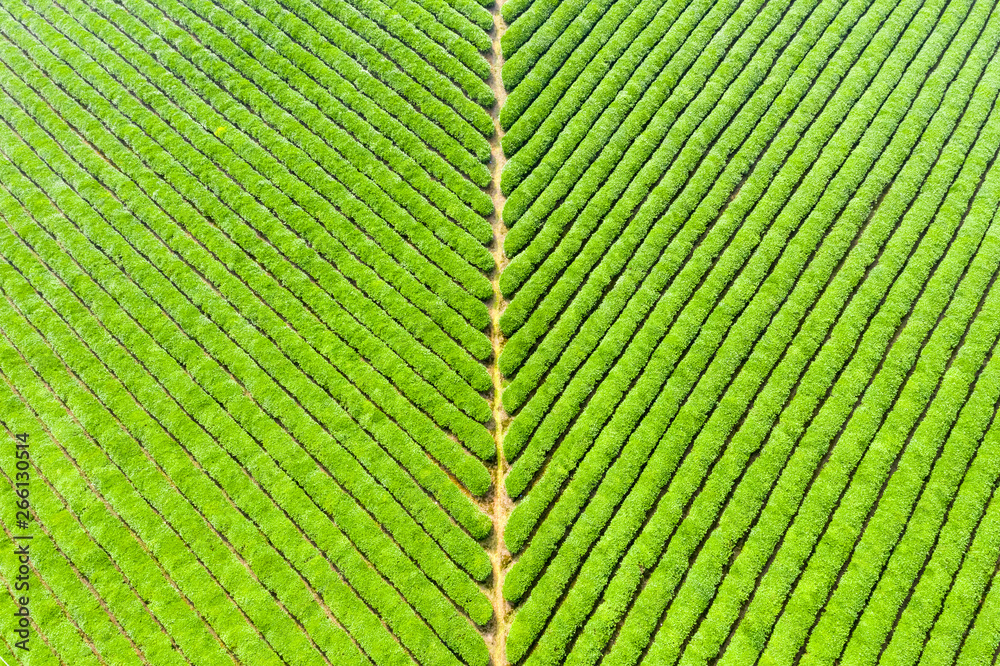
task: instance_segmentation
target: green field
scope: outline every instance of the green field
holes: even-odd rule
[[[1000,329],[1000,4],[976,0],[444,0],[0,0],[0,442],[0,615],[0,660],[7,664],[559,666],[994,665],[1000,651],[1000,362],[994,357]]]

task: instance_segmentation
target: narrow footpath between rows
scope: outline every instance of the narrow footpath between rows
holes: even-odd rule
[[[494,203],[494,212],[491,217],[494,238],[493,251],[496,267],[492,276],[493,300],[490,308],[493,355],[491,370],[493,381],[492,404],[497,457],[493,472],[494,490],[490,510],[493,523],[493,537],[488,549],[493,567],[493,577],[490,595],[494,610],[494,624],[491,639],[488,635],[493,666],[505,665],[506,639],[511,609],[503,596],[503,585],[505,574],[511,564],[511,556],[505,545],[503,535],[513,504],[506,491],[504,480],[508,469],[502,445],[507,419],[501,400],[502,380],[497,360],[505,342],[498,323],[506,305],[499,284],[500,273],[507,263],[503,248],[506,231],[501,215],[505,199],[500,188],[500,177],[505,161],[501,145],[503,133],[499,120],[499,112],[507,100],[501,74],[503,59],[500,41],[507,27],[500,12],[504,0],[497,0],[493,8],[494,28],[491,53],[487,55],[491,71],[489,82],[496,98],[496,102],[490,112],[493,119],[495,132],[491,140],[491,182],[488,189]]]

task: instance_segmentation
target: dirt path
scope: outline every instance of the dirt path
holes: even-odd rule
[[[502,442],[508,419],[501,402],[502,378],[496,362],[505,342],[499,327],[499,319],[506,305],[499,287],[499,274],[507,262],[502,248],[507,229],[503,223],[501,213],[505,199],[500,189],[500,175],[505,162],[501,146],[503,131],[499,123],[499,112],[507,97],[500,77],[503,60],[499,41],[507,29],[500,12],[504,0],[498,0],[493,8],[494,28],[492,39],[492,52],[487,55],[491,71],[489,82],[497,100],[491,112],[496,133],[491,140],[491,183],[488,189],[496,209],[491,217],[494,239],[492,250],[497,265],[492,276],[493,300],[490,310],[491,318],[491,337],[494,355],[491,367],[493,382],[492,404],[494,421],[494,434],[497,445],[497,460],[494,470],[494,490],[491,511],[493,522],[493,539],[490,545],[490,556],[493,566],[493,582],[491,592],[495,620],[490,648],[492,666],[505,666],[506,637],[509,624],[510,608],[502,593],[504,577],[511,561],[511,556],[504,543],[503,535],[513,503],[506,492],[504,481],[507,471],[507,463],[503,453]]]

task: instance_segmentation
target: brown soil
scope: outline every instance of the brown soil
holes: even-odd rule
[[[507,471],[507,463],[503,454],[502,441],[508,419],[501,402],[502,380],[497,361],[505,341],[499,327],[499,320],[506,305],[499,287],[499,274],[507,262],[503,249],[503,243],[507,230],[503,223],[501,214],[505,198],[500,189],[500,175],[505,162],[501,146],[503,131],[499,123],[499,111],[507,99],[501,77],[503,59],[499,43],[506,27],[500,12],[503,0],[498,0],[494,8],[494,27],[491,52],[487,56],[491,69],[490,84],[497,100],[491,112],[494,122],[495,134],[491,141],[491,182],[488,191],[492,198],[495,210],[491,218],[494,234],[493,253],[496,265],[492,280],[494,296],[491,306],[491,336],[494,354],[491,369],[494,384],[492,400],[495,439],[497,446],[497,460],[494,470],[494,491],[490,511],[493,521],[493,537],[488,550],[493,566],[493,579],[490,594],[494,609],[494,624],[491,645],[491,663],[495,666],[506,666],[506,639],[511,610],[502,593],[504,578],[511,561],[511,555],[504,543],[503,535],[513,502],[506,492],[504,481]]]

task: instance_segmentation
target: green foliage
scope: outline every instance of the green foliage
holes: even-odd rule
[[[1000,11],[984,0],[690,0],[511,0],[498,7],[484,0],[9,0],[0,13],[0,431],[32,433],[36,659],[78,664],[132,662],[488,665],[496,596],[511,605],[505,655],[517,666],[829,664],[990,663],[1000,634],[998,510],[1000,275]],[[495,119],[492,63],[495,11],[510,25],[501,39],[506,104]],[[505,269],[496,275],[494,186],[505,196]],[[495,402],[503,406],[505,476],[496,477]],[[490,176],[495,121],[504,129],[505,170]],[[490,518],[506,492],[515,502],[501,536]],[[0,485],[17,487],[5,466]]]
[[[520,409],[504,443],[509,457],[517,456],[506,482],[513,495],[526,491],[507,524],[507,545],[521,554],[505,581],[505,597],[520,604],[508,641],[508,657],[531,664],[636,663],[696,663],[716,657],[739,613],[747,611],[723,656],[723,663],[751,663],[759,653],[744,650],[743,635],[761,639],[750,612],[782,614],[765,659],[791,662],[811,630],[804,661],[831,663],[863,607],[886,632],[897,612],[868,605],[872,581],[886,581],[900,603],[908,590],[883,574],[882,567],[907,519],[894,507],[911,508],[948,431],[994,338],[983,332],[975,350],[959,344],[999,255],[985,244],[982,270],[967,273],[976,283],[930,343],[942,370],[953,348],[974,356],[951,371],[955,389],[936,393],[937,375],[923,383],[923,402],[904,398],[891,417],[921,419],[928,434],[906,450],[906,464],[876,516],[894,529],[870,528],[855,552],[885,554],[852,567],[830,600],[841,614],[817,616],[816,582],[797,584],[795,568],[767,562],[781,525],[749,529],[778,511],[796,513],[777,477],[794,472],[806,483],[824,449],[816,447],[812,465],[791,455],[817,404],[853,353],[866,349],[856,368],[872,373],[882,369],[878,342],[856,344],[867,320],[885,304],[892,274],[866,281],[872,261],[901,267],[935,212],[934,203],[911,205],[924,176],[937,162],[952,175],[933,175],[943,197],[983,123],[996,88],[984,82],[967,116],[963,110],[996,44],[997,30],[980,31],[990,10],[981,4],[967,19],[968,6],[927,7],[910,22],[919,4],[882,5],[859,20],[866,6],[851,2],[828,28],[841,8],[827,5],[775,35],[775,47],[796,36],[773,65],[757,66],[760,78],[721,82],[726,102],[711,100],[712,80],[664,133],[631,143],[639,169],[657,159],[653,147],[672,157],[651,169],[645,192],[627,170],[629,154],[614,155],[592,188],[608,195],[589,223],[583,203],[537,252],[540,268],[527,266],[506,317],[538,317],[532,330],[518,322],[500,365],[515,376],[503,399],[508,410]],[[984,186],[976,214],[957,201],[949,209],[952,231],[967,216],[971,226],[955,240],[940,269],[953,286],[974,256],[995,205]],[[956,435],[957,465],[944,458],[942,488],[926,498],[937,503],[936,521],[920,529],[926,545],[937,532],[971,451]],[[802,533],[803,553],[822,536],[820,548],[849,549],[866,516],[844,510],[841,523],[828,530],[819,514],[806,523],[825,532]],[[754,588],[765,565],[796,589],[789,603]],[[841,554],[829,565],[814,556],[815,580],[832,586],[844,560]],[[868,471],[850,489],[875,495],[884,478]],[[588,181],[583,174],[544,222],[548,226]],[[766,58],[765,46],[731,50],[724,64],[740,67],[740,52]],[[940,261],[949,243],[927,237],[928,264]],[[942,283],[919,302],[944,307],[950,297]],[[907,319],[912,327],[939,321],[918,307]],[[691,114],[696,120],[689,153],[679,132]],[[913,576],[929,552],[917,550],[908,561]],[[886,246],[905,211],[908,232]],[[534,279],[537,302],[516,306]],[[778,415],[794,407],[799,426],[782,415],[780,437],[775,429]],[[900,294],[891,311],[906,313],[913,302]],[[975,190],[978,174],[962,172],[963,188]],[[884,441],[898,447],[910,437],[898,431]],[[882,642],[878,637],[856,638],[860,650]],[[982,433],[991,408],[974,410]],[[913,274],[904,282],[920,293],[921,278]],[[696,110],[700,99],[709,99],[702,124]],[[647,264],[638,263],[648,242],[653,251]],[[997,140],[983,136],[983,150],[994,150]],[[989,153],[968,158],[985,168]],[[938,396],[929,415],[923,411],[931,394]],[[944,222],[932,237],[949,238]],[[875,393],[890,406],[894,392]],[[588,168],[596,168],[613,143]]]
[[[444,1],[270,4],[71,0],[66,4],[5,4],[0,49],[0,195],[5,223],[0,227],[1,367],[22,419],[50,434],[38,463],[37,517],[53,531],[37,561],[54,597],[70,604],[64,611],[39,592],[36,612],[64,616],[42,633],[60,659],[91,664],[82,635],[106,661],[137,653],[153,663],[221,662],[487,664],[488,651],[481,632],[494,611],[480,585],[493,571],[482,543],[492,525],[476,501],[493,483],[483,460],[496,456],[485,392],[491,387],[485,298],[491,297],[491,199],[484,191],[492,121],[480,104],[494,104],[480,50],[489,47],[481,12]],[[82,634],[63,638],[69,620]],[[93,609],[109,623],[86,619]]]

